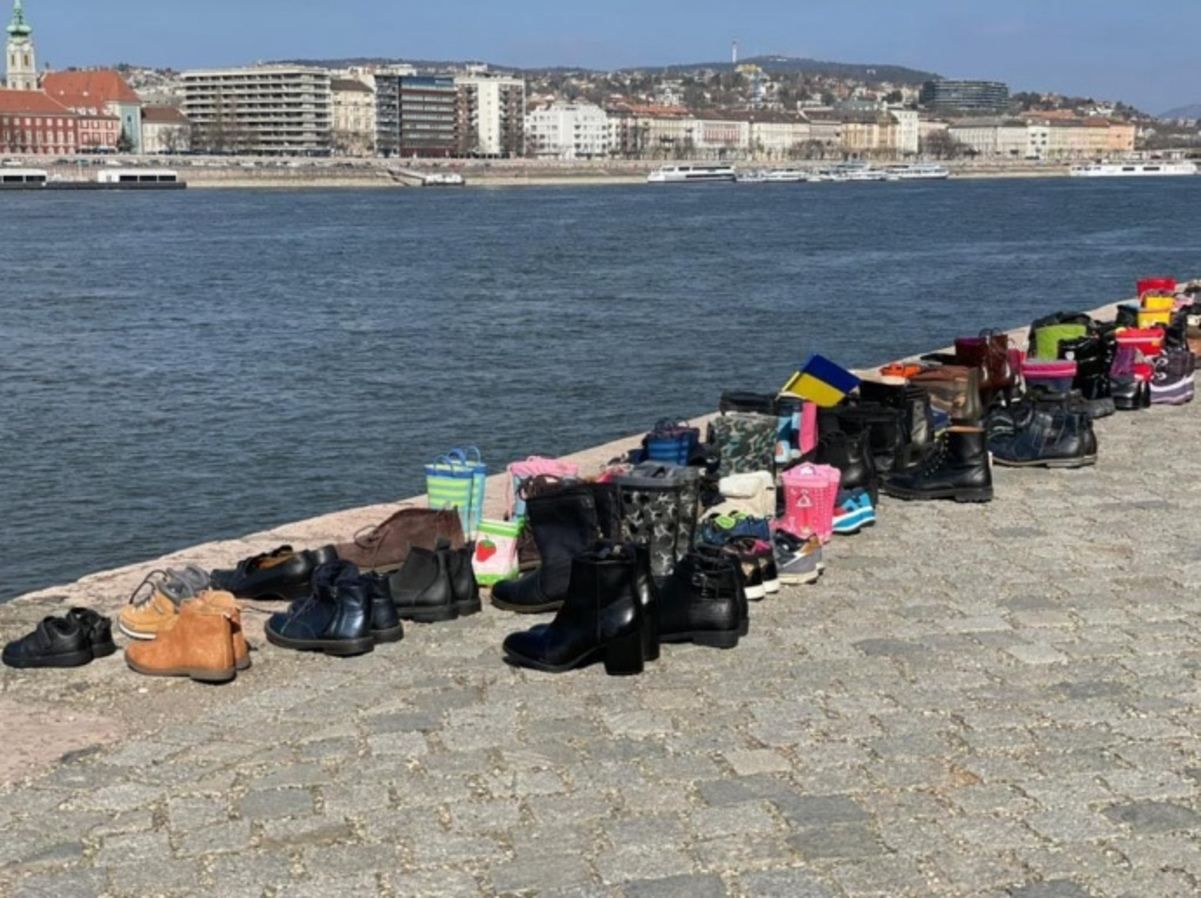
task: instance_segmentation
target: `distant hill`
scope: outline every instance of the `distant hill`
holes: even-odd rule
[[[766,71],[793,74],[810,74],[872,82],[888,82],[904,84],[919,84],[941,77],[934,73],[890,64],[851,64],[781,56],[758,56],[740,60],[739,64],[756,64]],[[680,72],[701,69],[727,70],[734,68],[733,63],[727,61],[656,67],[643,67],[637,70],[655,72]]]
[[[1201,119],[1201,103],[1174,108],[1163,113],[1158,118],[1171,120],[1180,119]]]
[[[740,60],[740,64],[755,64],[770,72],[787,73],[801,73],[874,82],[889,82],[903,84],[919,84],[940,76],[933,73],[889,64],[850,64],[781,56],[760,56]],[[420,69],[435,69],[458,68],[475,61],[427,60],[409,60],[363,57],[316,60],[302,59],[282,60],[286,63],[339,68],[350,66],[408,64]],[[660,74],[693,71],[703,69],[723,71],[733,69],[733,63],[726,61],[675,65],[627,67],[619,70],[626,72],[636,71]],[[597,73],[601,70],[567,66],[519,67],[498,65],[492,67],[501,70],[530,74],[545,73],[580,72]]]

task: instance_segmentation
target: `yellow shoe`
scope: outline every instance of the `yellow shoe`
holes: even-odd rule
[[[187,599],[192,598],[208,586],[208,574],[197,568],[188,567],[182,570],[155,571],[150,573],[132,593],[129,604],[118,616],[118,626],[122,632],[134,639],[149,640],[166,631],[174,625],[181,603]]]

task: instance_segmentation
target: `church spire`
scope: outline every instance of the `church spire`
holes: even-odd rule
[[[11,39],[28,39],[32,36],[33,30],[31,26],[26,22],[23,6],[23,0],[14,0],[14,4],[12,18],[6,30]]]

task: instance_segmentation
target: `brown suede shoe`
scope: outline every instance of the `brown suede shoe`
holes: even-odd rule
[[[134,643],[127,647],[125,657],[129,667],[139,673],[151,676],[189,677],[197,681],[219,683],[231,681],[236,677],[237,665],[233,642],[233,623],[229,613],[211,608],[204,603],[194,602],[182,612],[174,626],[151,642]]]
[[[400,568],[407,559],[411,548],[418,547],[432,551],[436,548],[439,540],[449,541],[451,549],[460,549],[466,544],[458,512],[453,509],[437,510],[411,507],[401,509],[379,525],[359,531],[351,542],[336,545],[335,550],[339,559],[352,562],[364,571],[386,572]]]
[[[213,590],[203,592],[193,601],[185,603],[181,613],[190,613],[189,608],[201,606],[210,611],[226,614],[230,619],[232,634],[232,641],[235,659],[235,666],[238,671],[244,671],[251,667],[249,647],[242,628],[241,605],[231,593]]]

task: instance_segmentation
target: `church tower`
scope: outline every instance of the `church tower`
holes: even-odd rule
[[[34,46],[32,38],[33,29],[25,20],[22,0],[14,0],[12,19],[7,27],[7,43],[6,50],[7,72],[6,87],[11,90],[38,90],[38,80]]]

